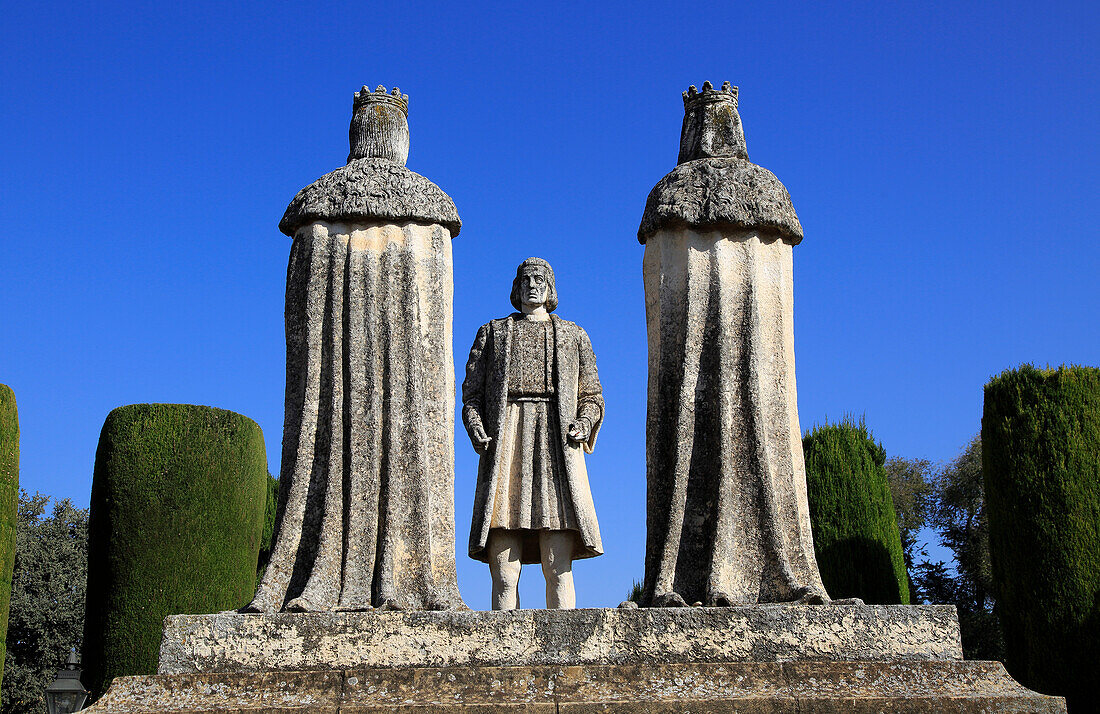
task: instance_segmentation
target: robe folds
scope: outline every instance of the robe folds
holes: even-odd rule
[[[827,599],[815,559],[807,499],[805,471],[797,409],[794,368],[792,242],[760,229],[700,228],[681,225],[660,228],[646,238],[643,268],[649,348],[647,436],[647,534],[645,598],[648,605],[679,605],[697,602],[712,606],[800,600],[815,602]]]
[[[450,230],[438,224],[314,222],[296,230],[288,268],[286,299],[287,380],[279,506],[270,561],[249,611],[401,609],[465,609],[457,588],[454,548],[453,477],[454,384],[451,321],[453,284]]]
[[[589,484],[583,452],[592,453],[603,418],[604,402],[590,340],[582,328],[552,314],[554,354],[553,369],[558,432],[554,437],[555,446],[561,449],[561,463],[564,469],[563,497],[568,498],[576,515],[577,533],[574,560],[602,555],[602,544]],[[510,476],[501,472],[497,451],[504,433],[508,402],[509,366],[514,322],[519,316],[514,315],[492,321],[480,327],[471,351],[462,388],[463,419],[468,432],[479,423],[492,440],[480,459],[470,535],[469,556],[487,563],[486,548],[494,510],[494,500],[501,480]],[[582,411],[597,414],[588,438],[582,445],[568,440],[567,429]],[[541,561],[537,548],[525,545],[521,563],[536,563]]]

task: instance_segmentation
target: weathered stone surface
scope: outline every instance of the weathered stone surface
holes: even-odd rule
[[[682,128],[678,166],[663,178],[650,193],[638,232],[638,240],[643,243],[660,228],[692,227],[702,230],[738,230],[753,229],[776,235],[793,244],[802,241],[803,232],[787,190],[771,172],[749,161],[743,129],[737,107],[738,89],[727,82],[717,91],[707,81],[700,92],[693,86],[683,93],[685,112]]]
[[[512,711],[533,712],[883,712],[1065,712],[1062,699],[1042,696],[1016,685],[998,662],[913,661],[909,662],[750,662],[744,663],[422,668],[252,674],[163,675],[120,678],[90,712],[243,711],[352,712],[441,711],[486,712]]]
[[[360,158],[323,176],[299,192],[289,205],[279,225],[283,233],[293,236],[299,228],[316,221],[361,223],[372,221],[391,223],[415,222],[425,224],[438,224],[448,229],[453,237],[458,235],[462,223],[451,198],[428,179],[398,164],[384,158]]]
[[[450,199],[431,183],[390,159],[404,157],[400,146],[386,146],[403,134],[389,119],[402,118],[407,97],[364,91],[357,95],[351,134],[353,155],[368,153],[302,191],[289,208],[282,227],[294,236],[287,276],[286,307],[287,377],[280,492],[272,554],[259,589],[247,609],[261,612],[387,609],[465,609],[457,588],[454,546],[454,386],[452,334],[452,231],[459,224]],[[380,117],[389,121],[372,129],[369,124]]]
[[[602,544],[583,453],[592,453],[603,418],[604,402],[591,343],[584,329],[551,313],[558,303],[552,267],[543,259],[533,257],[519,264],[510,299],[519,312],[481,326],[469,354],[462,390],[463,420],[475,449],[481,454],[469,541],[469,556],[488,563],[494,580],[492,609],[513,609],[519,605],[516,592],[522,563],[542,563],[547,580],[547,608],[574,607],[571,560],[602,555]]]
[[[816,563],[810,525],[794,372],[792,244],[802,235],[786,191],[771,174],[747,162],[734,93],[728,86],[717,91],[704,84],[703,93],[686,93],[680,165],[652,191],[638,236],[645,245],[643,267],[649,350],[647,433],[647,549],[642,604],[659,606],[714,605],[828,600]]]
[[[347,165],[327,174],[300,191],[289,205],[279,225],[281,232],[293,237],[300,228],[316,221],[356,223],[366,222],[439,224],[447,229],[453,237],[458,235],[461,225],[455,206],[449,196],[428,179],[404,167],[409,152],[408,97],[395,87],[390,94],[380,84],[373,93],[365,86],[355,94],[349,135],[350,149]]]
[[[179,615],[167,618],[158,671],[165,674],[231,671],[375,667],[629,664],[651,662],[687,662],[776,661],[804,658],[816,660],[949,660],[962,658],[957,618],[951,606],[816,606],[788,605],[725,608],[536,610],[489,612],[403,612]]]
[[[657,183],[648,196],[638,233],[639,242],[644,243],[662,227],[690,226],[703,230],[715,229],[754,229],[777,235],[792,244],[801,243],[803,231],[787,190],[773,173],[746,160],[731,158],[697,159],[679,165]]]

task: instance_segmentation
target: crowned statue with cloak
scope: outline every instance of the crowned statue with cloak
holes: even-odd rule
[[[715,606],[778,602],[822,603],[828,600],[815,559],[795,387],[792,248],[803,239],[802,229],[786,189],[772,173],[749,161],[738,106],[738,90],[727,82],[718,90],[708,83],[683,93],[684,112],[678,164],[650,192],[637,237],[645,247],[643,270],[649,350],[647,433],[647,537],[643,606]]]
[[[409,153],[408,96],[381,86],[372,91],[365,86],[354,96],[347,164],[321,177],[295,195],[278,227],[293,239],[287,274],[285,319],[287,354],[285,413],[279,495],[271,557],[254,598],[244,611],[466,610],[458,590],[454,546],[454,382],[452,340],[453,285],[451,240],[462,227],[453,202],[436,184],[404,166]]]
[[[469,557],[488,563],[493,581],[492,609],[507,610],[519,607],[517,588],[522,563],[541,563],[546,581],[546,607],[566,609],[576,607],[571,561],[603,554],[583,453],[593,451],[604,414],[604,403],[590,339],[582,328],[552,313],[558,303],[553,271],[547,261],[532,257],[519,265],[510,297],[516,313],[481,326],[471,350],[462,387],[463,419],[474,448],[480,456],[469,547]]]

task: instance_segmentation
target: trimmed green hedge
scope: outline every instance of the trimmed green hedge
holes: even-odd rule
[[[6,655],[6,636],[11,594],[12,577],[15,558],[15,537],[18,501],[19,453],[19,425],[15,395],[10,387],[0,384],[0,685],[2,685],[3,665]]]
[[[985,387],[982,427],[983,467],[990,534],[990,551],[998,609],[1005,635],[1007,669],[1024,685],[1042,692],[1066,696],[1071,711],[1092,707],[1100,680],[1100,368],[1076,367],[1042,370],[1026,365],[993,378]]]
[[[261,540],[256,572],[256,582],[258,587],[268,563],[273,545],[274,525],[277,510],[279,483],[268,471],[266,478],[266,503]]]
[[[90,506],[88,580],[84,643],[84,684],[98,697],[116,676],[154,673],[157,667],[163,620],[169,614],[206,613],[238,608],[248,603],[254,592],[257,562],[268,492],[265,448],[260,426],[240,414],[204,406],[164,404],[139,404],[114,409],[104,423],[97,451]]]
[[[869,604],[909,604],[910,596],[899,531],[884,467],[885,451],[874,439],[861,419],[858,424],[847,418],[838,424],[817,426],[803,437],[809,503],[816,557],[826,589],[832,598],[859,597]]]

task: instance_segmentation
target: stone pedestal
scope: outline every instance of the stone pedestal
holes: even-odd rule
[[[1065,712],[1063,700],[1027,691],[1012,680],[999,663],[962,661],[955,608],[943,606],[772,606],[670,609],[523,610],[508,612],[385,612],[175,616],[167,619],[158,675],[118,678],[92,712],[292,711],[297,712],[497,711],[748,712]]]

